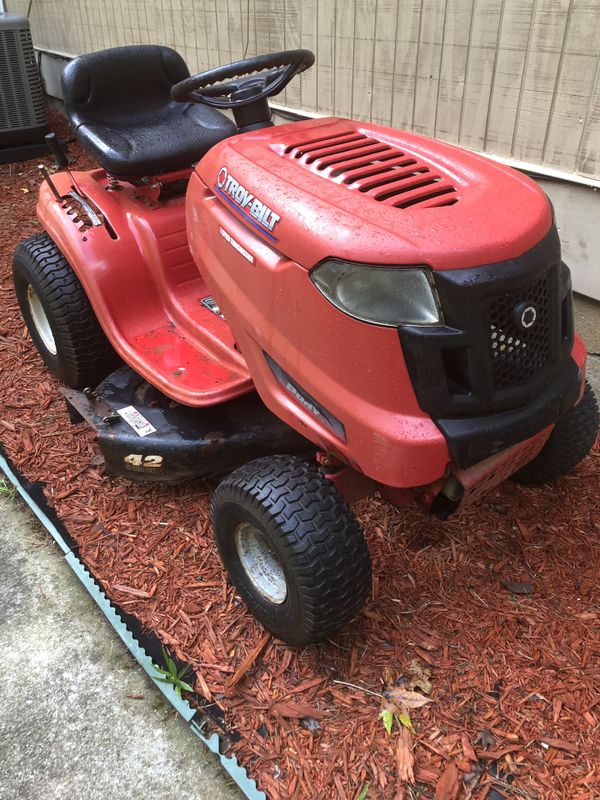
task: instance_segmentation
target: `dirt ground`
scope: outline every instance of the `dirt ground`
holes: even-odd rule
[[[532,489],[508,483],[446,523],[431,520],[416,509],[396,510],[375,497],[355,508],[366,533],[374,567],[373,593],[361,615],[338,636],[320,646],[294,650],[266,636],[225,581],[212,540],[208,518],[209,485],[195,483],[169,488],[110,480],[100,468],[91,433],[78,426],[70,426],[54,380],[44,369],[24,329],[11,288],[10,257],[17,241],[40,230],[34,219],[36,180],[34,163],[0,171],[0,253],[0,438],[20,470],[30,478],[45,480],[47,496],[80,546],[80,552],[113,600],[137,617],[195,670],[197,693],[223,710],[227,726],[240,737],[230,746],[270,798],[358,798],[375,798],[456,800],[506,797],[582,800],[600,796],[599,681],[600,450],[598,446],[573,474],[551,486]],[[411,729],[396,723],[388,734],[380,716],[384,688],[416,681],[430,689],[427,703],[411,710]],[[231,687],[231,677],[242,663],[247,665],[242,679]]]

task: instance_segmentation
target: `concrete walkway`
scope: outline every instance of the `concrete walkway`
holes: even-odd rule
[[[207,751],[182,722],[132,658],[74,574],[50,538],[19,500],[0,497],[0,652],[2,656],[2,677],[0,681],[0,800],[141,800],[172,797],[190,800],[239,800],[242,796],[213,755]],[[129,699],[127,694],[142,694],[143,699]]]

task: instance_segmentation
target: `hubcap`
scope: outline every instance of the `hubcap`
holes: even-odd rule
[[[279,605],[285,601],[287,594],[287,585],[282,565],[270,546],[265,536],[256,528],[248,522],[243,522],[238,525],[235,531],[235,545],[240,562],[255,589],[266,599],[272,603]]]
[[[57,356],[57,349],[54,336],[48,319],[38,295],[30,283],[27,288],[27,298],[32,321],[38,335],[46,348],[52,355]]]

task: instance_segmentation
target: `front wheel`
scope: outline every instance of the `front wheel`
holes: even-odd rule
[[[586,382],[584,393],[579,403],[557,422],[548,440],[537,457],[527,464],[512,476],[513,481],[525,485],[539,485],[551,482],[557,478],[567,474],[589,453],[595,442],[599,427],[599,412],[596,398],[590,384]]]
[[[224,479],[214,493],[211,506],[212,522],[221,559],[238,591],[249,608],[262,625],[284,641],[294,645],[303,645],[319,641],[336,632],[359,611],[370,591],[371,565],[364,537],[356,519],[332,483],[319,473],[315,467],[291,455],[257,459],[243,466]]]

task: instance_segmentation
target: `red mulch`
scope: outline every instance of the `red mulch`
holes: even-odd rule
[[[371,784],[366,798],[485,798],[490,790],[491,766],[514,780],[512,797],[584,800],[596,795],[600,786],[600,588],[600,447],[555,488],[526,489],[507,483],[479,504],[443,524],[413,509],[398,511],[378,499],[365,500],[356,508],[368,538],[374,565],[373,596],[361,615],[339,636],[317,648],[294,649],[265,636],[225,580],[212,539],[208,509],[210,487],[198,482],[169,488],[108,479],[99,465],[92,434],[82,426],[71,426],[54,379],[45,371],[28,337],[13,294],[9,264],[17,241],[40,230],[35,220],[36,162],[0,167],[0,399],[0,437],[11,458],[28,478],[46,481],[46,495],[80,545],[82,555],[114,601],[138,618],[196,670],[196,690],[223,709],[227,723],[242,735],[232,749],[270,798],[356,798],[365,783]],[[379,715],[380,698],[334,681],[340,680],[380,693],[387,682],[401,677],[414,659],[432,672],[432,703],[412,712],[414,734],[386,734]],[[511,595],[504,581],[532,583],[532,595]],[[64,132],[64,123],[56,116],[53,123]],[[409,785],[412,768],[417,787]]]

